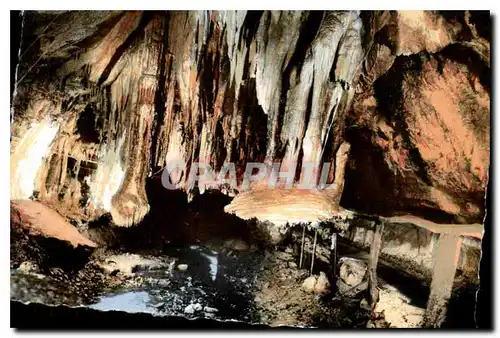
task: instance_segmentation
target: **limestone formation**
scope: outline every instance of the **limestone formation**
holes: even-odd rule
[[[157,181],[164,166],[175,161],[186,162],[187,168],[171,174],[170,180],[177,188],[186,191],[189,198],[212,187],[232,195],[239,193],[215,186],[187,184],[187,170],[195,162],[210,164],[217,174],[224,163],[236,163],[239,184],[246,162],[279,163],[281,170],[293,170],[298,183],[308,162],[320,167],[325,162],[334,163],[339,146],[346,141],[351,147],[345,163],[345,188],[327,208],[343,207],[385,216],[408,213],[452,224],[482,222],[489,167],[490,43],[489,22],[482,12],[390,11],[71,11],[43,12],[25,11],[13,104],[11,147],[11,199],[39,199],[69,218],[88,221],[109,213],[116,226],[138,225],[150,211],[150,199],[145,188],[147,180]],[[333,183],[337,169],[333,164],[328,173],[328,183]]]
[[[366,274],[367,266],[363,261],[346,257],[341,258],[341,264],[339,272],[339,276],[343,282],[352,287],[360,285],[363,281]]]

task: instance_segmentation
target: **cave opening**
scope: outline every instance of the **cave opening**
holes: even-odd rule
[[[99,119],[95,112],[95,110],[90,103],[88,104],[80,115],[77,121],[77,131],[82,141],[88,143],[100,143],[100,135],[99,131],[103,126],[98,124]]]

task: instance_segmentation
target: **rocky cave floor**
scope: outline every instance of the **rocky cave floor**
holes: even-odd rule
[[[325,244],[319,241],[313,274],[320,277],[324,271],[328,279],[308,287],[305,281],[309,276],[311,235],[307,236],[303,268],[299,269],[300,241],[295,240],[302,235],[300,228],[292,229],[289,236],[277,248],[266,245],[254,231],[242,228],[235,230],[234,226],[211,226],[220,220],[199,210],[191,211],[195,218],[182,216],[168,223],[180,227],[159,233],[151,228],[113,228],[103,220],[95,224],[79,225],[79,230],[96,242],[107,242],[108,245],[92,250],[79,247],[75,249],[55,239],[30,236],[14,228],[11,232],[11,302],[18,305],[38,303],[50,306],[63,305],[70,308],[84,308],[102,311],[117,311],[136,314],[142,313],[162,318],[182,317],[195,320],[202,318],[223,322],[237,322],[259,324],[271,327],[361,328],[370,327],[420,327],[429,290],[425,283],[409,277],[382,261],[379,266],[380,300],[376,310],[379,318],[370,318],[366,291],[359,290],[359,273],[353,272],[353,281],[346,283],[346,276],[332,280],[331,266],[322,258],[321,251]],[[369,254],[341,240],[338,246],[337,275],[346,273],[341,268],[345,256],[365,263]],[[464,287],[457,287],[455,293],[466,294],[465,298],[456,297],[464,309],[473,309],[474,290]],[[458,326],[469,325],[460,317]],[[14,312],[13,323],[21,322]]]

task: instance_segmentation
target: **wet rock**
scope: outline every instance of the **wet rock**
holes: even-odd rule
[[[170,281],[165,279],[162,279],[157,281],[157,285],[162,286],[160,287],[165,287],[169,285],[170,285]]]
[[[195,310],[193,304],[188,305],[184,310],[184,313],[189,314],[194,314]]]
[[[112,283],[94,264],[89,264],[77,274],[65,274],[63,270],[59,268],[50,268],[46,275],[35,273],[26,274],[22,273],[11,273],[10,280],[10,296],[12,300],[18,300],[24,302],[28,302],[41,303],[49,305],[60,305],[79,306],[86,304],[94,299],[103,287],[113,287]]]
[[[188,269],[188,265],[186,264],[179,264],[177,267],[178,270],[182,271],[186,271]]]
[[[351,258],[343,257],[341,260],[341,266],[339,271],[339,275],[343,282],[350,286],[355,286],[361,284],[365,275],[367,268],[366,264],[363,261]]]
[[[211,307],[205,306],[203,309],[204,312],[211,313],[217,313],[218,311],[218,309]]]
[[[195,304],[190,304],[184,309],[184,313],[189,314],[193,314],[198,311],[200,311],[204,308],[203,307],[200,303],[193,303]]]
[[[123,254],[119,255],[113,255],[108,257],[104,262],[100,262],[100,266],[108,273],[112,273],[118,270],[120,272],[126,275],[130,275],[138,270],[148,270],[161,268],[166,266],[166,263],[157,258],[148,258],[135,254]]]
[[[250,251],[250,246],[248,243],[241,239],[229,239],[224,242],[224,247],[230,250],[240,252]]]
[[[24,261],[26,262],[22,262],[18,268],[18,271],[24,273],[28,274],[33,273],[37,273],[39,272],[39,268],[37,264],[33,262],[29,261]]]

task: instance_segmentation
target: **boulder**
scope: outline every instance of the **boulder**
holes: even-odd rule
[[[326,275],[323,271],[321,271],[319,276],[311,276],[305,279],[303,283],[302,282],[302,287],[306,292],[311,293],[323,294],[328,292],[329,290],[330,284]]]
[[[355,286],[361,284],[364,278],[367,268],[366,263],[360,260],[355,259],[351,258],[343,257],[340,259],[341,264],[339,272],[339,275],[342,281],[348,285]]]
[[[74,247],[82,246],[93,247],[98,247],[95,243],[84,236],[72,225],[65,220],[60,214],[39,202],[30,200],[15,200],[11,202],[11,227],[18,227],[26,229],[32,235],[39,235],[45,237],[49,237],[70,243]]]
[[[162,268],[167,266],[167,264],[161,260],[157,258],[150,258],[141,256],[136,254],[131,254],[127,253],[123,254],[112,255],[107,257],[105,261],[100,263],[100,265],[106,272],[110,273],[118,271],[126,275],[131,274],[138,270],[148,270]]]
[[[316,278],[315,276],[311,276],[307,278],[303,281],[302,287],[305,291],[309,293],[313,293],[315,289],[316,282]]]
[[[314,292],[316,293],[323,294],[328,292],[330,287],[330,284],[326,275],[322,270],[317,280],[314,288]]]

